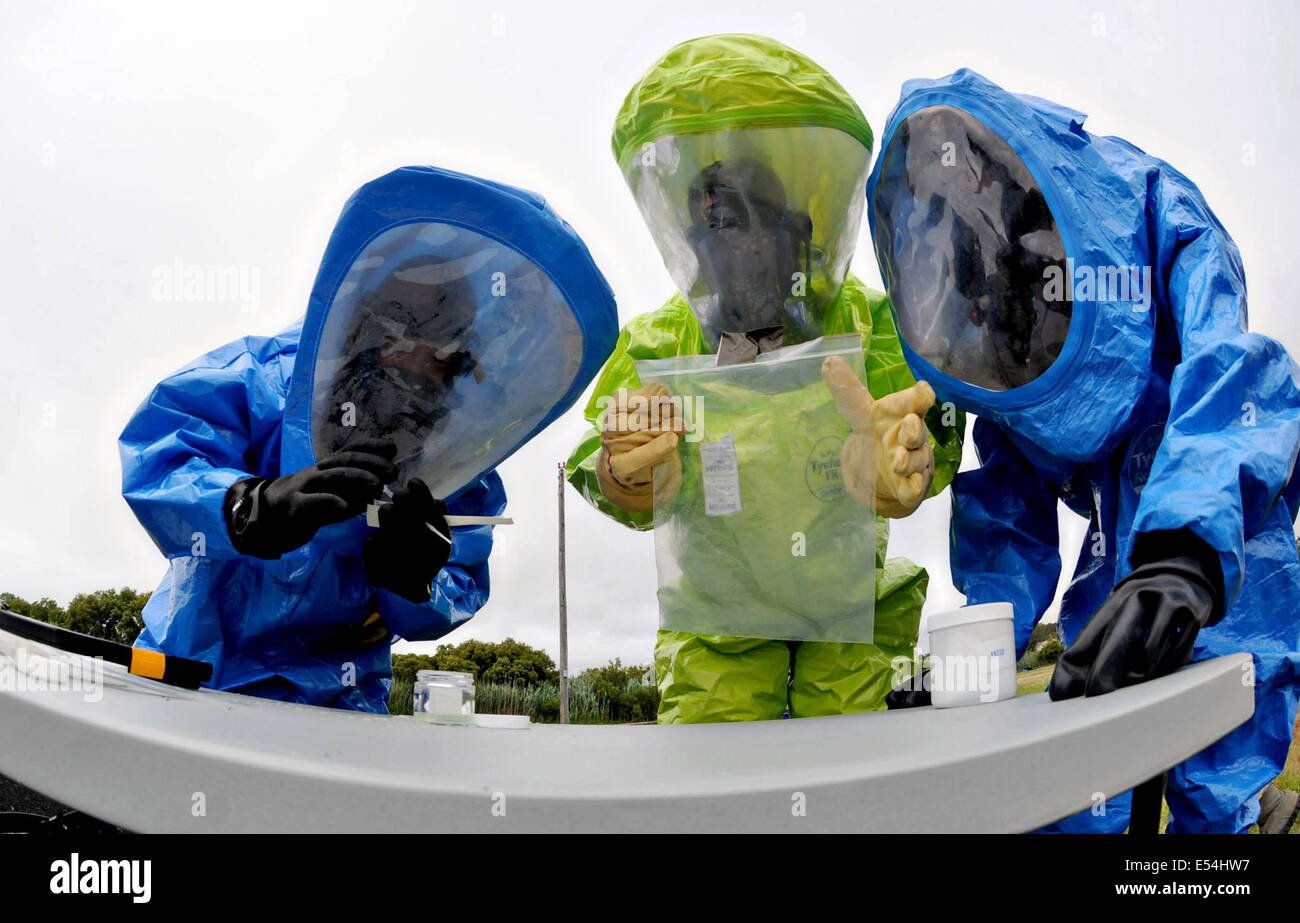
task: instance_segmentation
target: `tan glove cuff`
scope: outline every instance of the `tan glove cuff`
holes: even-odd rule
[[[649,482],[634,487],[621,484],[615,477],[610,469],[608,453],[602,448],[597,459],[596,470],[598,484],[605,497],[616,506],[628,512],[649,512],[653,504],[653,483]]]
[[[925,495],[924,491],[922,495],[912,506],[906,505],[892,497],[883,497],[877,493],[875,505],[876,514],[892,519],[899,519],[906,518],[916,511]],[[928,483],[926,489],[928,493]]]
[[[611,470],[607,452],[602,449],[598,456],[596,466],[597,482],[604,496],[613,504],[626,512],[643,513],[652,511],[655,499],[653,478],[648,478],[642,483],[627,485],[620,482]],[[680,484],[682,469],[680,457],[674,454],[663,462],[670,466],[666,477],[662,478],[660,493],[660,502],[664,502],[674,496]]]

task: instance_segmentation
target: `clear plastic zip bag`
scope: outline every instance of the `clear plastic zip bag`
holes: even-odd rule
[[[679,439],[680,481],[674,464],[655,468],[655,535],[661,629],[704,634],[809,641],[867,643],[873,640],[876,549],[876,512],[846,493],[841,475],[839,454],[850,431],[820,373],[823,361],[838,355],[865,381],[861,341],[857,335],[827,337],[760,354],[754,362],[719,367],[712,355],[637,362],[641,383],[667,385],[685,421],[685,434]]]

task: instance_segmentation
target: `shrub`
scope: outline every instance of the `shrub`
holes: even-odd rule
[[[1054,623],[1048,626],[1052,632],[1040,641],[1031,643],[1025,654],[1018,663],[1018,670],[1032,670],[1055,664],[1063,652],[1063,645],[1056,633],[1058,626]],[[1040,624],[1035,628],[1034,637],[1039,637]]]
[[[606,667],[586,671],[569,682],[570,722],[577,724],[608,724],[655,720],[659,702],[658,689],[652,684],[640,683],[645,668],[624,667],[616,662]],[[484,714],[510,714],[527,715],[536,723],[557,723],[559,719],[559,681],[546,681],[529,684],[488,681],[476,682],[476,712]],[[390,711],[394,714],[411,714],[413,683],[408,679],[395,676],[390,693]],[[637,677],[621,685],[615,684],[616,675],[608,671],[611,667]]]
[[[1064,647],[1061,641],[1057,638],[1053,638],[1043,645],[1038,652],[1039,662],[1040,666],[1043,666],[1056,663],[1064,651]]]
[[[390,713],[396,715],[413,715],[413,681],[409,679],[394,677],[391,685],[388,704]]]

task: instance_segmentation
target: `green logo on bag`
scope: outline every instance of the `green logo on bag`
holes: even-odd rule
[[[810,493],[817,499],[829,503],[840,499],[844,494],[841,466],[841,451],[844,439],[838,436],[825,436],[815,443],[806,463],[805,480]]]

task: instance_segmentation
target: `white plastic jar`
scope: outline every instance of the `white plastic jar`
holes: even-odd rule
[[[470,725],[474,723],[475,699],[474,675],[468,673],[447,671],[419,670],[413,690],[413,716],[417,719],[439,724]]]
[[[997,602],[964,607],[932,615],[928,619],[930,661],[931,701],[935,708],[959,707],[1009,699],[1016,695],[1016,659],[1013,606],[1009,603]]]

